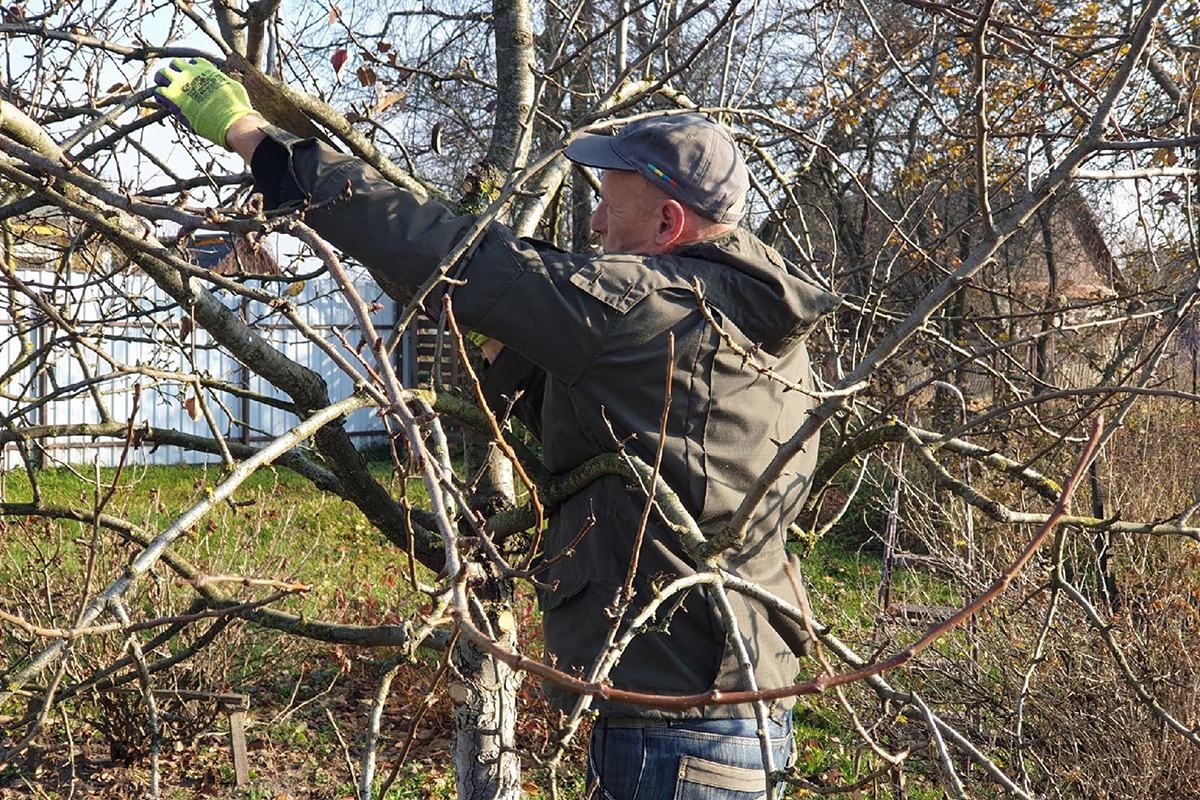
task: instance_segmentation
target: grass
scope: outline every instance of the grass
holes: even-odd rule
[[[238,623],[231,626],[199,656],[154,679],[156,686],[248,693],[252,699],[247,724],[254,781],[244,790],[233,791],[223,715],[209,722],[204,708],[187,709],[194,731],[182,717],[169,723],[167,736],[185,747],[163,757],[163,775],[168,797],[339,797],[354,794],[339,735],[353,748],[362,742],[367,710],[386,652],[355,650],[276,634]],[[409,588],[407,556],[377,532],[354,506],[312,488],[308,482],[286,470],[263,469],[240,486],[229,502],[219,505],[171,548],[203,572],[311,583],[312,590],[273,606],[309,619],[358,624],[396,623],[412,617],[425,598]],[[0,607],[43,625],[69,626],[84,580],[93,535],[89,526],[68,522],[0,516]],[[153,536],[174,521],[181,511],[209,494],[223,477],[219,466],[158,466],[126,469],[105,512],[129,520]],[[147,763],[144,753],[129,764],[113,763],[101,725],[120,728],[126,717],[131,724],[145,713],[136,696],[102,710],[88,701],[69,703],[79,782],[88,796],[119,798],[145,782]],[[453,730],[450,702],[442,691],[422,720],[409,760],[388,797],[453,797],[455,784],[447,750]],[[383,718],[388,743],[380,753],[382,774],[421,705],[442,656],[422,651],[416,663],[402,667]],[[194,595],[162,564],[126,596],[132,617],[141,620],[183,611]],[[39,471],[37,484],[43,501],[90,511],[97,495],[96,477],[72,468]],[[58,762],[14,766],[0,776],[0,798],[33,784],[53,798],[70,794],[70,777]],[[110,584],[138,550],[110,535],[98,536],[90,596]],[[120,656],[123,640],[116,635],[89,637],[78,644],[71,673],[84,675]],[[550,719],[531,680],[522,692],[523,736],[536,738]],[[34,494],[24,473],[0,474],[0,499],[8,503],[29,502]],[[524,594],[517,602],[518,621],[530,634],[537,628],[533,600]],[[0,629],[5,668],[20,657],[20,642]],[[63,726],[55,718],[44,735],[60,755],[66,752]],[[269,591],[231,583],[226,590],[247,601]],[[390,463],[372,463],[371,470],[384,484],[392,482]],[[405,492],[414,503],[424,498],[423,486],[410,482]],[[101,494],[116,477],[113,470],[99,471]],[[418,564],[418,579],[431,584],[436,578]],[[0,714],[19,716],[23,709],[9,705]],[[190,634],[171,642],[176,649]]]
[[[862,655],[869,656],[878,648],[885,657],[922,636],[926,626],[904,626],[885,614],[879,628],[878,592],[881,576],[882,551],[878,539],[842,525],[814,543],[803,557],[804,572],[815,616]],[[853,783],[884,764],[853,730],[853,721],[833,694],[800,697],[793,715],[798,770],[818,786]],[[892,603],[904,602],[926,605],[960,605],[966,601],[961,591],[929,571],[899,570],[892,574]],[[914,800],[933,800],[944,796],[934,776],[926,774],[929,764],[914,758],[907,761],[905,796]],[[874,736],[892,753],[904,748],[902,737],[907,734],[919,735],[917,727],[896,713]],[[932,653],[954,657],[960,656],[966,644],[964,634],[953,631],[933,646]],[[877,705],[870,690],[858,685],[844,690],[853,707],[859,710]],[[873,787],[871,797],[886,800],[893,798],[893,787],[883,782]],[[819,665],[806,660],[801,678],[814,677]],[[902,680],[895,673],[888,680]]]
[[[253,475],[239,487],[229,502],[218,506],[176,543],[172,550],[209,574],[226,574],[312,584],[312,590],[278,606],[294,614],[365,624],[398,618],[411,610],[407,592],[395,591],[406,579],[407,559],[371,525],[355,506],[313,488],[309,482],[285,469],[266,468]],[[172,523],[180,512],[206,496],[224,478],[219,467],[179,465],[126,469],[106,512],[131,521],[153,536]],[[95,506],[95,480],[71,468],[57,468],[40,471],[37,481],[44,501],[88,510]],[[68,581],[83,574],[90,529],[72,522],[32,523],[41,535],[59,534],[56,567]],[[42,568],[40,545],[29,536],[7,536],[0,577]],[[6,502],[28,502],[33,495],[24,472],[13,472],[3,478],[3,497]],[[390,464],[379,462],[371,470],[384,482],[390,481]],[[418,483],[406,488],[410,499],[417,503],[425,495]],[[100,484],[107,489],[116,472],[100,469]]]

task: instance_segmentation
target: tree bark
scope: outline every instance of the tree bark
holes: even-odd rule
[[[532,123],[531,113],[535,92],[533,69],[535,53],[531,10],[528,0],[493,0],[493,10],[498,94],[496,113],[489,150],[485,160],[505,173],[523,167],[529,153],[532,140],[532,132],[524,129]]]
[[[460,680],[453,692],[455,728],[454,755],[458,800],[515,800],[520,797],[520,763],[515,751],[516,694],[522,676],[462,637],[452,655]],[[531,147],[532,131],[524,128],[532,124],[534,43],[530,8],[527,0],[494,0],[497,83],[497,109],[488,155],[472,170],[466,193],[459,205],[459,213],[479,212],[494,199],[512,171],[524,165]],[[489,438],[468,428],[463,430],[467,479],[477,477],[472,504],[487,517],[514,504],[512,469],[499,450],[491,445]],[[484,605],[476,622],[490,629],[510,648],[517,644],[512,609],[513,587],[511,581],[494,577],[483,586],[474,587],[475,595]],[[475,389],[464,369],[459,388],[463,397],[475,397]],[[477,375],[482,372],[482,362],[475,348],[469,348],[468,356]]]
[[[515,750],[516,693],[521,683],[521,674],[478,648],[465,637],[460,637],[451,656],[460,681],[450,693],[454,702],[455,735],[453,751],[459,800],[516,800],[520,795],[520,762]],[[464,426],[464,458],[467,479],[477,478],[472,494],[472,506],[486,518],[515,504],[512,467],[486,435]],[[516,649],[512,580],[494,577],[472,590],[480,602],[475,623],[486,630],[490,630],[509,648]],[[474,387],[468,385],[467,370],[462,370],[461,392],[474,396]],[[476,350],[468,355],[477,371],[482,365]]]
[[[521,674],[478,648],[465,637],[460,637],[452,654],[452,662],[458,673],[459,682],[452,687],[451,694],[455,701],[454,718],[456,727],[453,748],[458,800],[517,800],[520,796],[521,779],[520,764],[515,748],[516,694],[521,682]],[[495,599],[487,603],[486,621],[504,647],[516,649],[516,637],[511,614],[512,586],[510,581],[490,581],[486,589]],[[477,618],[477,625],[485,621]]]

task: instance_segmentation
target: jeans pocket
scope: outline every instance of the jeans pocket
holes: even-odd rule
[[[602,722],[593,727],[588,752],[588,784],[589,788],[596,782],[596,791],[592,796],[594,800],[635,800],[640,790],[646,761],[643,730],[636,728],[610,728]]]
[[[766,797],[766,777],[763,769],[755,769],[736,767],[685,754],[680,759],[674,800],[755,800]]]

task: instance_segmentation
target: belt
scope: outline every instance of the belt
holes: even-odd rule
[[[661,727],[667,727],[704,721],[712,721],[731,718],[706,718],[702,717],[688,718],[673,718],[669,719],[661,718],[610,716],[601,716],[596,721],[596,725],[617,729]],[[773,717],[768,720],[781,728],[786,727],[786,712],[778,717]]]

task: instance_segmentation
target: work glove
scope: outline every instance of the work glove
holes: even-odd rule
[[[227,149],[226,134],[231,125],[243,116],[255,113],[243,86],[221,72],[215,65],[203,58],[175,59],[155,74],[155,98],[162,104],[188,129],[206,139]]]

